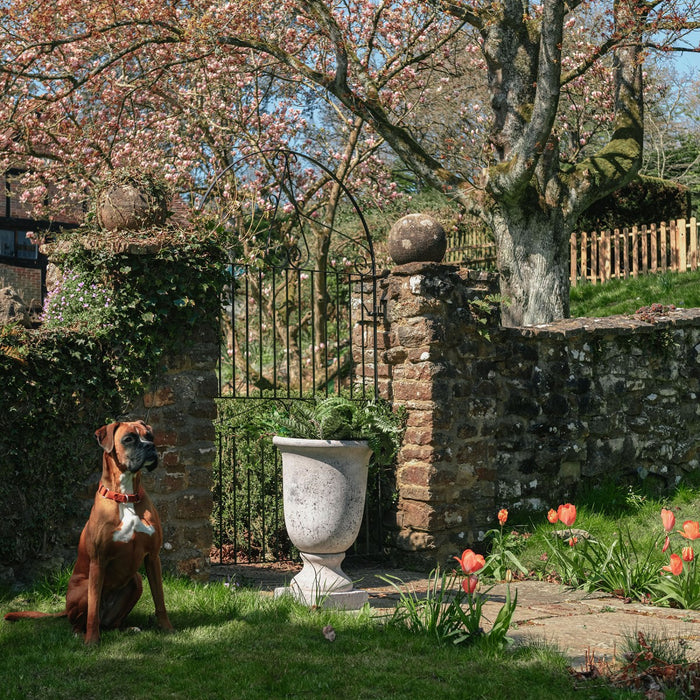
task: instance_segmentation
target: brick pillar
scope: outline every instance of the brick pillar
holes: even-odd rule
[[[190,344],[182,352],[165,358],[165,369],[158,382],[143,398],[134,404],[130,419],[143,419],[152,426],[161,459],[161,465],[151,473],[143,473],[143,481],[157,508],[163,524],[164,544],[161,557],[165,569],[200,580],[208,578],[209,554],[212,543],[212,528],[210,519],[212,510],[212,470],[216,455],[214,420],[217,414],[215,399],[218,394],[217,364],[219,351],[217,330],[212,327],[199,327],[190,333]]]
[[[490,466],[489,438],[479,436],[478,421],[470,419],[474,407],[467,398],[472,392],[473,377],[464,370],[474,363],[465,358],[478,356],[485,342],[470,306],[470,300],[495,291],[495,279],[490,275],[462,271],[453,266],[434,263],[409,263],[395,267],[381,282],[385,314],[381,336],[387,340],[378,375],[388,378],[384,393],[396,404],[405,406],[408,412],[407,430],[398,459],[397,475],[396,554],[399,561],[424,566],[443,564],[475,537],[472,525],[479,521],[480,499],[493,489],[494,478],[487,478]]]

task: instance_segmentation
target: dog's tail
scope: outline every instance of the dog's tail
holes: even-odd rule
[[[68,612],[64,610],[63,612],[51,614],[34,611],[23,611],[7,613],[4,617],[5,620],[9,622],[15,622],[24,619],[56,618],[66,617]]]

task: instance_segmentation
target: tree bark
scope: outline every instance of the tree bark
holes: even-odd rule
[[[547,211],[537,208],[495,205],[489,213],[489,223],[493,230],[497,246],[497,262],[500,275],[501,311],[501,323],[506,326],[526,326],[540,324],[569,316],[569,257],[568,242],[570,232],[566,230],[560,210],[552,209]]]

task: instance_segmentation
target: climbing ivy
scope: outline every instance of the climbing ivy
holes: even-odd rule
[[[4,486],[0,504],[0,517],[6,528],[6,536],[0,539],[0,562],[16,564],[50,552],[65,536],[65,528],[84,505],[80,498],[82,486],[99,472],[99,455],[92,436],[96,428],[126,412],[130,404],[157,378],[169,353],[185,351],[191,329],[201,324],[217,324],[227,259],[216,234],[161,230],[129,239],[82,229],[59,242],[51,258],[62,270],[61,280],[44,307],[45,322],[37,329],[26,329],[13,325],[0,328],[0,380],[3,390],[0,400],[0,481]]]

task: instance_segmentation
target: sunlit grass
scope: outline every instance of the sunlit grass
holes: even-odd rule
[[[645,275],[624,280],[612,280],[603,284],[580,283],[577,287],[572,287],[570,296],[572,317],[601,317],[618,314],[634,314],[637,309],[656,303],[686,308],[700,307],[700,271],[681,273],[663,273],[652,275]]]
[[[365,609],[357,614],[310,610],[285,599],[276,599],[251,589],[230,589],[221,584],[197,585],[185,580],[165,579],[165,593],[171,618],[178,631],[169,635],[152,628],[150,597],[146,592],[128,622],[144,631],[106,631],[99,647],[85,647],[81,639],[74,637],[65,618],[0,624],[0,644],[5,652],[0,657],[0,697],[10,700],[98,698],[102,700],[141,699],[297,698],[443,698],[536,699],[571,697],[575,687],[564,657],[549,647],[536,645],[495,652],[478,648],[436,644],[431,638],[388,626]],[[28,593],[4,595],[0,612],[28,606],[54,610],[62,591],[41,585]],[[585,690],[588,698],[629,697],[600,683]],[[329,642],[321,631],[329,624],[337,631],[335,641]]]
[[[577,517],[574,527],[585,531],[598,541],[610,543],[621,533],[632,540],[640,555],[653,550],[651,565],[657,571],[668,562],[668,556],[660,550],[665,535],[660,515],[662,507],[673,510],[678,526],[686,520],[700,520],[700,490],[692,483],[681,483],[673,494],[663,497],[645,493],[643,488],[632,488],[610,483],[600,488],[580,494],[578,498],[573,499],[577,508]],[[552,563],[546,559],[555,530],[562,529],[560,524],[552,525],[547,520],[545,510],[539,518],[532,515],[529,525],[523,525],[521,529],[529,531],[530,535],[520,556],[521,561],[538,577],[544,577],[553,571]],[[558,504],[550,504],[556,509]]]

